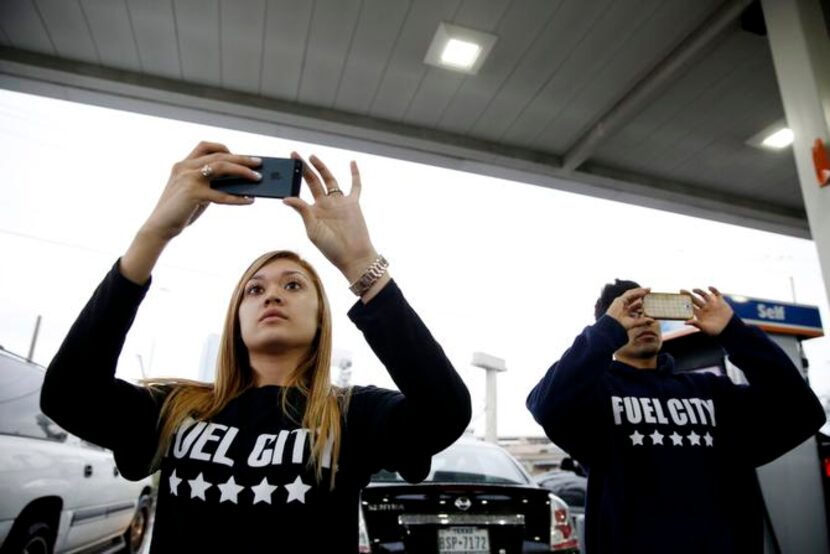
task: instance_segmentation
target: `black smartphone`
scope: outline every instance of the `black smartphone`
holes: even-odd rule
[[[259,156],[262,160],[262,166],[253,169],[262,174],[262,181],[252,181],[246,178],[234,176],[219,177],[210,181],[210,187],[235,195],[259,197],[280,198],[299,195],[302,176],[302,161],[289,158],[276,158]]]

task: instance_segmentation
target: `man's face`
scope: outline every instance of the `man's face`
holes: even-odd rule
[[[657,356],[662,346],[662,336],[659,322],[655,320],[651,324],[632,328],[628,332],[628,343],[621,348],[616,353],[617,357],[639,359],[648,359]]]

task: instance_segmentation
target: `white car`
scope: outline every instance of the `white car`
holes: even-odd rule
[[[0,349],[0,552],[4,554],[70,552],[97,550],[139,552],[149,526],[153,489],[150,477],[136,483],[119,476],[112,453],[67,433],[39,410],[39,402],[44,373],[44,368]]]

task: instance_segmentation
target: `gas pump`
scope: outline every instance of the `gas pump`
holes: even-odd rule
[[[767,514],[765,529],[765,554],[788,553],[805,554],[809,553],[824,554],[830,552],[821,463],[816,438],[812,437],[793,450],[757,470]],[[824,335],[818,307],[728,295],[724,296],[737,315],[746,323],[760,327],[787,353],[806,379],[808,370],[807,362],[802,353],[801,341]],[[738,384],[747,382],[742,372],[729,361],[719,344],[696,329],[673,322],[665,322],[663,351],[672,354],[676,362],[676,371],[711,371],[728,377]]]

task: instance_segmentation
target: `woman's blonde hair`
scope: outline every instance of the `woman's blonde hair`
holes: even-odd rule
[[[255,385],[247,348],[242,340],[238,314],[246,283],[264,266],[275,260],[289,260],[301,266],[310,276],[318,296],[317,331],[308,352],[299,365],[289,376],[282,391],[281,408],[285,414],[310,431],[309,436],[311,443],[309,465],[314,467],[317,482],[322,482],[323,465],[328,443],[331,449],[331,472],[330,487],[334,488],[334,479],[341,441],[341,417],[348,399],[347,391],[333,387],[330,380],[332,341],[331,311],[321,280],[311,265],[292,251],[273,251],[265,254],[256,259],[242,275],[232,295],[226,315],[217,360],[215,384],[179,379],[152,380],[150,387],[173,386],[163,403],[159,420],[160,436],[152,467],[157,468],[179,426],[189,417],[208,421],[222,411],[229,402]],[[289,405],[288,390],[297,390],[302,396],[305,404],[301,422],[293,416],[297,407]]]

